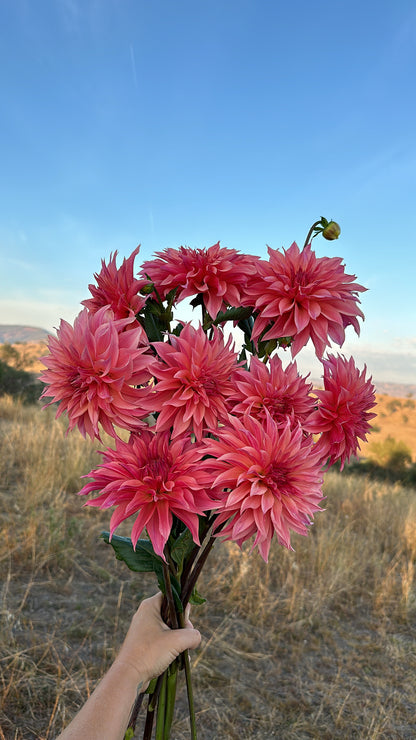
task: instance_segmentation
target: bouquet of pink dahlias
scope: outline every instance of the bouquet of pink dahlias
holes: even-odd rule
[[[137,278],[134,274],[134,261],[139,248],[117,269],[116,253],[103,265],[73,326],[64,321],[49,342],[50,354],[43,358],[44,396],[59,404],[57,415],[67,413],[70,429],[77,427],[83,435],[99,439],[101,428],[114,439],[114,446],[103,452],[101,464],[91,471],[79,495],[98,494],[85,505],[113,509],[109,531],[101,535],[130,569],[137,572],[154,571],[164,596],[163,617],[172,628],[183,625],[185,605],[202,601],[195,585],[210,551],[218,538],[232,540],[241,546],[249,539],[266,562],[274,534],[281,545],[291,549],[291,531],[305,535],[321,503],[324,468],[350,460],[369,431],[375,399],[373,384],[351,359],[324,353],[334,343],[342,345],[349,324],[359,334],[359,294],[365,290],[345,269],[341,258],[317,257],[310,244],[318,233],[331,240],[339,236],[339,225],[322,219],[311,227],[302,251],[294,242],[288,250],[269,250],[268,261],[215,245],[207,249],[167,249],[143,264]],[[172,721],[178,668],[184,666],[189,699],[191,738],[197,738],[189,661],[186,653],[150,685],[144,739],[150,739],[156,714],[156,740],[168,740]],[[293,359],[310,339],[323,366],[323,390],[314,390]],[[183,299],[192,297],[192,307],[201,311],[197,326],[174,317],[174,311]],[[131,538],[114,535],[121,521],[132,520]],[[126,736],[133,737],[142,695],[138,698]],[[277,352],[281,348],[291,351],[292,361],[284,364]],[[127,442],[119,436],[120,429],[131,433]]]

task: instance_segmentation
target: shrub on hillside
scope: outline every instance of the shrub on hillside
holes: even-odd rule
[[[33,374],[10,366],[2,360],[0,360],[0,396],[9,395],[15,398],[19,398],[25,403],[35,403],[38,401],[42,386]]]
[[[387,410],[391,413],[395,413],[398,409],[402,407],[401,401],[397,399],[391,399],[386,405]]]
[[[402,441],[398,441],[389,435],[384,441],[376,441],[371,444],[369,448],[369,454],[371,459],[385,468],[395,471],[403,470],[412,463],[412,456],[411,449]]]
[[[389,435],[385,440],[372,443],[368,450],[369,458],[364,460],[355,461],[345,467],[346,473],[351,473],[365,475],[372,479],[383,481],[396,482],[412,486],[416,485],[416,463],[412,463],[412,456],[410,448],[403,441],[398,441]]]

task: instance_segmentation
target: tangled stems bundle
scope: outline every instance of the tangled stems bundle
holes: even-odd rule
[[[182,573],[180,578],[175,564],[170,555],[168,545],[165,549],[166,561],[163,562],[163,570],[164,596],[162,604],[162,617],[168,626],[174,629],[184,626],[184,612],[191,596],[195,594],[196,584],[199,576],[215,541],[212,535],[213,523],[205,522],[205,536],[200,547],[194,546],[189,554],[184,560]],[[156,714],[156,740],[169,740],[174,710],[178,670],[184,669],[187,689],[191,736],[192,740],[196,740],[197,735],[196,728],[192,682],[188,650],[181,654],[162,675],[152,682],[148,690],[148,699],[147,710],[143,740],[150,740]],[[143,694],[138,694],[135,705],[132,711],[125,737],[128,740],[134,736],[138,714],[143,700]],[[171,577],[176,583],[180,582],[181,597],[179,610],[174,598]]]
[[[77,427],[83,435],[99,439],[103,428],[115,443],[103,451],[101,463],[89,473],[80,495],[96,494],[85,505],[113,509],[109,531],[101,536],[134,572],[154,572],[164,597],[163,618],[172,629],[182,626],[187,603],[202,603],[195,584],[217,537],[242,544],[249,540],[267,563],[272,538],[291,549],[291,532],[306,535],[322,500],[323,470],[339,461],[341,468],[359,449],[359,440],[366,440],[375,403],[374,386],[351,358],[327,353],[332,343],[342,346],[348,326],[360,333],[360,293],[365,290],[345,268],[339,257],[316,257],[311,241],[319,234],[332,241],[340,235],[339,225],[324,218],[314,223],[301,250],[295,242],[286,250],[268,249],[268,260],[221,247],[218,243],[207,249],[169,248],[143,263],[137,278],[133,274],[138,248],[117,268],[116,253],[103,265],[73,326],[62,320],[56,337],[51,337],[42,380],[47,385],[42,395],[58,403],[57,415],[67,413],[70,429]],[[168,740],[172,721],[178,668],[184,667],[188,692],[192,738],[197,737],[189,663],[186,653],[150,686],[144,738],[150,738],[156,716],[156,740]],[[298,371],[295,356],[311,342],[323,369],[323,389],[318,390]],[[202,311],[199,326],[175,317],[180,302],[191,296],[191,307]],[[114,532],[124,519],[132,519],[131,537],[119,537]],[[126,737],[133,737],[141,696],[132,714]],[[290,351],[293,361],[282,363],[281,353]],[[129,432],[128,441],[118,435],[121,428]]]

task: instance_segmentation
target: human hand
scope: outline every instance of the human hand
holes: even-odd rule
[[[199,631],[195,630],[189,620],[189,605],[185,612],[185,627],[181,629],[170,629],[161,617],[162,593],[157,594],[142,601],[131,622],[128,632],[115,662],[130,666],[138,675],[143,689],[147,686],[150,680],[161,674],[184,650],[197,647],[200,643],[201,637]]]

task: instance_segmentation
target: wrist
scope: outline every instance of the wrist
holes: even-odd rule
[[[123,656],[117,656],[110,669],[110,671],[116,676],[117,674],[117,679],[137,691],[143,691],[146,689],[150,679],[131,661]]]

